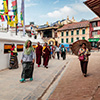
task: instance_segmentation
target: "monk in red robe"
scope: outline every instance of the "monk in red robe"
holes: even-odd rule
[[[47,66],[49,61],[50,55],[50,49],[48,45],[46,44],[48,43],[45,43],[45,47],[46,47],[43,51],[43,64],[45,68],[49,68]]]
[[[39,68],[41,64],[41,62],[42,50],[42,45],[41,47],[40,42],[37,43],[36,52],[36,62],[38,65]]]

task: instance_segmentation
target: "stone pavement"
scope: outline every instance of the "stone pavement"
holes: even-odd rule
[[[25,83],[21,83],[19,82],[22,70],[22,66],[20,65],[21,66],[17,69],[10,70],[8,69],[4,71],[0,71],[0,100],[37,100],[44,92],[54,80],[61,71],[65,66],[68,61],[68,59],[66,60],[61,60],[54,59],[50,60],[48,67],[49,67],[48,69],[44,68],[41,64],[41,66],[39,69],[35,63],[35,67],[33,77],[34,79],[31,83],[28,79]]]
[[[69,56],[72,58],[71,62],[70,62],[68,67],[59,83],[54,91],[52,91],[50,98],[47,100],[100,100],[100,52],[92,52],[92,54],[91,54],[88,66],[88,77],[84,78],[81,72],[80,64],[78,58],[75,56]]]

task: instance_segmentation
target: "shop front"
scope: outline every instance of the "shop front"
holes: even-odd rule
[[[97,42],[98,42],[100,38],[91,38],[88,40],[91,44],[91,46],[97,48]]]

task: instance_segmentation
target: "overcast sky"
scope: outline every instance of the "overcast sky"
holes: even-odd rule
[[[45,24],[48,20],[49,24],[50,24],[58,20],[66,19],[67,17],[68,15],[70,19],[74,16],[76,20],[76,21],[80,21],[82,19],[86,19],[88,20],[93,18],[97,16],[88,8],[88,7],[83,4],[83,1],[86,1],[84,0],[25,0],[25,23],[28,24],[30,23],[28,22],[34,22],[36,26],[37,25],[40,25]],[[20,23],[20,14],[21,4],[21,0],[17,0],[18,4],[19,21]],[[0,0],[0,9],[4,9],[3,8],[2,4],[3,0]],[[11,9],[11,0],[9,0],[9,9]],[[13,13],[8,13],[11,14]],[[1,25],[1,20],[0,23]]]

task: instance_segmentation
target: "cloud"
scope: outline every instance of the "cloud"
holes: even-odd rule
[[[59,0],[57,0],[52,4],[56,4],[59,3]]]
[[[52,12],[46,13],[48,14],[41,16],[43,17],[56,18],[62,18],[63,16],[63,18],[68,16],[69,15],[71,16],[77,13],[70,7],[66,6],[63,6],[65,7],[58,9],[60,10],[56,10]]]
[[[29,7],[39,5],[36,3],[29,3],[25,5],[25,7]]]

